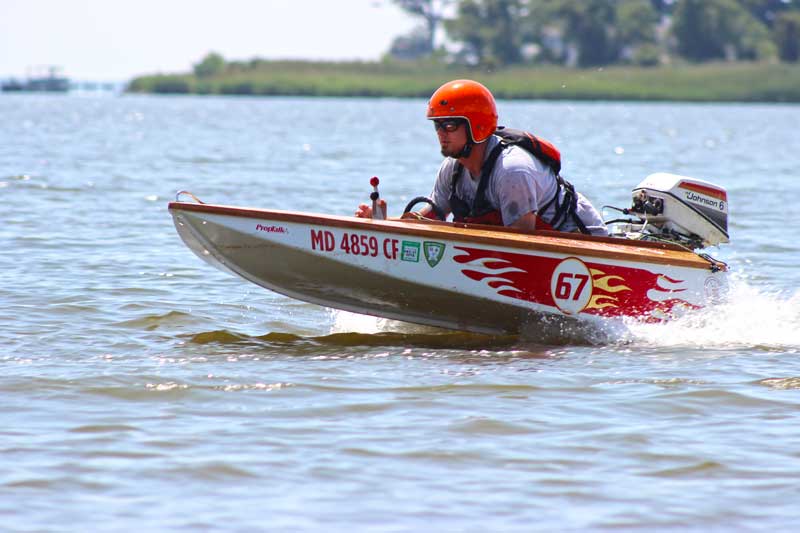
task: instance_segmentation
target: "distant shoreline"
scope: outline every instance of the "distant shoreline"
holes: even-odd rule
[[[506,68],[493,72],[475,69],[455,68],[429,63],[372,63],[352,62],[340,63],[285,61],[262,62],[252,68],[240,67],[216,76],[200,77],[193,74],[159,74],[137,77],[128,84],[127,93],[274,96],[428,97],[444,81],[460,78],[476,79],[487,85],[499,99],[593,100],[800,103],[800,65],[744,62],[693,65],[687,64],[651,68],[619,66],[589,69],[577,69],[551,66]]]

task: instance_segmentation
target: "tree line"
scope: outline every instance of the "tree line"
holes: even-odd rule
[[[800,58],[800,0],[392,0],[402,9],[420,19],[421,24],[409,34],[395,39],[388,53],[389,57],[405,59],[435,58],[458,64],[492,67],[541,63],[586,67],[620,64],[653,66],[679,60],[694,62],[723,61],[768,61],[798,62]]]

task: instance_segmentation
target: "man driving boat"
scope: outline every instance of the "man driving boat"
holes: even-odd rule
[[[559,175],[560,155],[551,144],[530,134],[519,132],[516,138],[497,127],[498,117],[494,97],[484,85],[470,80],[456,80],[444,84],[433,93],[428,105],[427,118],[433,122],[445,160],[441,164],[431,197],[434,204],[440,208],[445,217],[451,213],[456,222],[502,225],[525,230],[546,229],[600,235],[609,234],[600,215],[590,202]],[[367,204],[360,204],[355,216],[370,218],[373,211]],[[418,212],[422,217],[434,218],[434,207],[426,205]]]

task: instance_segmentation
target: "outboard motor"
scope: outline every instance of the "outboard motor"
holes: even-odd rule
[[[621,211],[641,218],[636,222],[629,220],[623,232],[629,237],[636,233],[638,238],[673,242],[697,249],[729,242],[727,219],[728,215],[727,192],[721,187],[699,179],[667,173],[657,173],[647,176],[632,192],[632,207]]]

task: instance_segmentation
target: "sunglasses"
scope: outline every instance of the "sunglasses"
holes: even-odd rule
[[[445,132],[450,133],[457,131],[459,127],[463,124],[463,121],[458,119],[452,119],[448,120],[433,120],[434,126],[436,131],[443,129]]]

